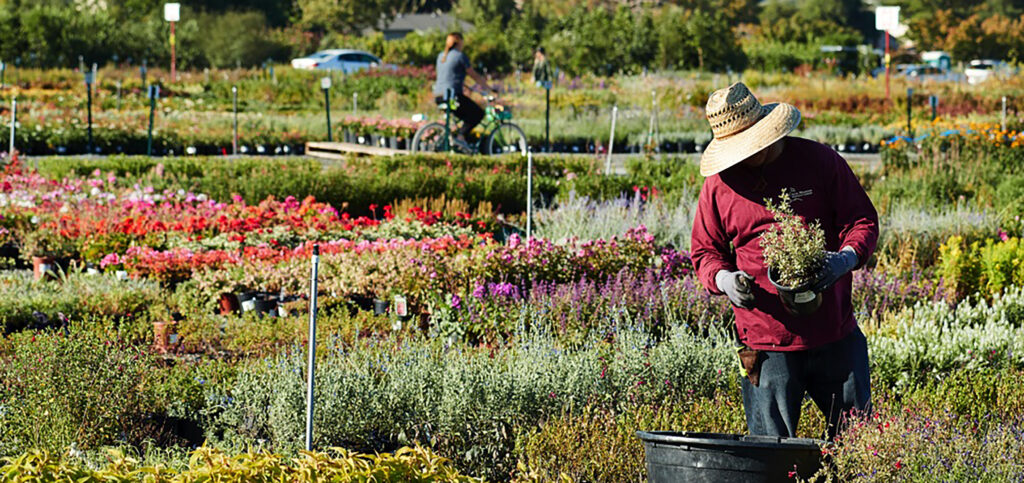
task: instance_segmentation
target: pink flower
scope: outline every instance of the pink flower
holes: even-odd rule
[[[107,255],[101,259],[100,266],[101,268],[105,268],[109,266],[116,265],[122,265],[123,261],[117,253],[112,253]]]

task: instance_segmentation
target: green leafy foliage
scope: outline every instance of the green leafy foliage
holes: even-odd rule
[[[145,412],[149,406],[144,391],[146,375],[154,362],[143,352],[121,341],[97,337],[89,331],[74,326],[68,330],[38,333],[21,333],[14,337],[11,348],[0,353],[0,454],[9,455],[33,449],[63,451],[70,446],[87,449],[124,442],[132,444],[151,436],[145,423]]]

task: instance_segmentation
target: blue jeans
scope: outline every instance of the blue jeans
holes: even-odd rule
[[[866,338],[857,327],[852,333],[840,340],[811,350],[786,352],[776,351],[762,351],[766,355],[761,364],[759,385],[755,387],[746,377],[742,379],[743,401],[749,434],[795,437],[802,403],[806,392],[826,416],[828,424],[828,439],[832,440],[841,428],[842,419],[853,410],[870,412],[870,381]]]

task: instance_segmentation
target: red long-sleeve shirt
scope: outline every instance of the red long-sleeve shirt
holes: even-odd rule
[[[782,154],[773,162],[760,168],[749,168],[738,165],[705,179],[701,192],[692,232],[692,256],[701,282],[712,294],[721,294],[714,277],[721,270],[741,270],[754,277],[754,309],[733,308],[740,340],[749,347],[761,350],[786,351],[811,349],[843,338],[855,329],[851,297],[851,274],[845,275],[823,293],[822,306],[813,314],[801,317],[789,315],[768,279],[760,245],[760,236],[775,221],[764,205],[764,198],[776,198],[785,187],[796,192],[792,204],[795,213],[807,221],[819,220],[824,231],[827,250],[837,251],[846,246],[853,247],[862,266],[874,251],[878,236],[878,218],[875,208],[845,161],[832,149],[822,144],[801,138],[786,137]]]

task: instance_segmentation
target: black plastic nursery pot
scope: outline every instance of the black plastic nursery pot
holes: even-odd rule
[[[820,308],[822,301],[822,295],[810,289],[811,283],[805,284],[799,287],[788,287],[779,284],[772,269],[769,267],[768,276],[770,282],[776,289],[785,309],[791,314],[797,316],[804,316],[812,314]]]
[[[794,481],[796,477],[809,478],[821,468],[821,446],[825,442],[812,439],[713,433],[669,432],[665,431],[646,432],[638,430],[637,435],[644,443],[648,481],[652,483],[693,482],[749,483]]]

